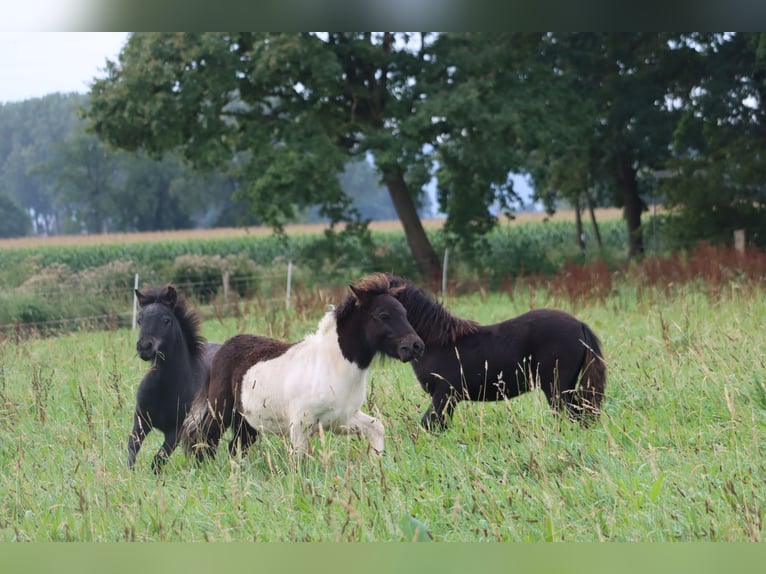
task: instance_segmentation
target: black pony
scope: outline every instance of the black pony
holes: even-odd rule
[[[212,359],[220,344],[208,343],[200,336],[198,315],[187,309],[185,300],[180,298],[172,284],[162,287],[150,287],[141,292],[135,291],[141,310],[138,319],[140,330],[136,348],[141,359],[153,363],[138,387],[132,432],[127,444],[129,469],[135,465],[136,457],[147,434],[155,427],[164,433],[165,440],[152,462],[152,469],[158,473],[177,445],[180,430],[189,408],[195,396],[208,380]]]
[[[443,429],[447,427],[456,404],[462,400],[481,401],[495,401],[513,397],[537,387],[542,389],[551,407],[585,423],[599,415],[606,384],[606,369],[598,338],[587,325],[566,312],[553,309],[537,309],[508,320],[487,326],[453,316],[440,304],[433,300],[420,289],[401,277],[388,275],[392,291],[407,310],[407,318],[426,345],[423,357],[411,365],[421,385],[430,395],[433,401],[420,421],[427,429]]]

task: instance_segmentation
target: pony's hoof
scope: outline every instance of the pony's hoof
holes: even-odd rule
[[[445,431],[447,428],[447,424],[445,421],[441,420],[436,417],[425,416],[421,420],[421,424],[428,432],[435,433],[439,433]]]

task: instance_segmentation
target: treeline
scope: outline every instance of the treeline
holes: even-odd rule
[[[623,207],[630,258],[643,255],[642,214],[651,203],[661,203],[678,217],[674,227],[685,240],[715,236],[716,241],[728,241],[736,227],[745,227],[751,240],[765,244],[764,159],[766,33],[339,33],[134,33],[117,58],[93,84],[89,120],[94,131],[117,146],[156,154],[179,153],[199,167],[218,166],[236,155],[243,178],[242,196],[267,223],[278,225],[295,216],[295,206],[308,201],[333,221],[353,220],[353,209],[333,178],[351,158],[371,157],[403,224],[410,249],[423,277],[439,276],[439,256],[418,222],[416,207],[430,181],[436,179],[439,209],[447,215],[446,228],[453,242],[474,243],[496,226],[499,216],[516,210],[519,200],[510,173],[528,174],[538,197],[552,207],[563,200],[587,212],[597,205]]]
[[[45,97],[0,106],[0,237],[185,229],[250,225],[260,223],[258,216],[249,211],[246,203],[235,198],[239,184],[236,176],[223,169],[196,171],[176,154],[167,154],[160,158],[150,158],[143,151],[129,152],[107,145],[97,136],[88,132],[82,116],[88,105],[88,96],[80,94],[52,94]],[[339,175],[341,185],[353,199],[362,216],[371,219],[384,219],[397,217],[385,190],[379,185],[369,161],[351,162]],[[296,216],[296,221],[309,222],[321,219],[316,210],[305,204]]]

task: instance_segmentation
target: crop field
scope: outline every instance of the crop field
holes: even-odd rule
[[[274,231],[268,227],[239,227],[235,228],[221,228],[169,231],[80,235],[67,235],[47,237],[29,237],[0,239],[0,248],[16,248],[45,247],[53,245],[64,246],[117,244],[137,242],[152,242],[174,240],[205,239],[216,239],[238,237],[261,237],[271,235]],[[516,223],[536,223],[544,220],[557,222],[564,221],[574,221],[574,212],[570,210],[560,210],[552,215],[541,212],[526,212],[517,214],[512,221]],[[286,225],[284,230],[287,235],[319,234],[327,227],[326,223],[294,224]],[[402,230],[401,222],[397,220],[370,221],[369,228],[373,231],[389,232]],[[601,208],[596,210],[596,217],[600,220],[609,220],[621,217],[621,210],[616,208]],[[445,220],[440,218],[423,219],[423,226],[428,230],[435,230],[441,228]],[[512,224],[509,220],[502,218],[501,225]]]
[[[487,323],[502,320],[534,307],[561,307],[587,322],[601,338],[609,375],[604,411],[599,421],[587,429],[553,415],[539,390],[499,404],[460,403],[452,427],[440,434],[428,434],[418,424],[428,400],[408,366],[390,360],[372,363],[365,411],[380,417],[386,428],[386,451],[380,459],[371,455],[364,439],[329,434],[312,440],[313,454],[294,468],[283,438],[262,436],[247,456],[230,458],[222,444],[216,459],[197,466],[179,448],[159,477],[150,472],[150,459],[161,443],[161,432],[149,435],[133,472],[126,469],[126,449],[136,389],[147,367],[135,354],[136,333],[128,329],[69,333],[57,337],[21,339],[7,334],[0,342],[0,541],[332,541],[765,541],[766,456],[766,346],[762,322],[766,312],[765,283],[737,274],[680,281],[667,278],[642,287],[625,275],[611,277],[607,289],[584,295],[570,284],[584,279],[569,271],[569,291],[554,281],[546,285],[520,284],[502,289],[448,297],[444,303],[455,314]],[[238,315],[203,322],[203,335],[218,342],[241,331],[295,340],[314,329],[328,301],[307,299],[289,311],[241,301]]]

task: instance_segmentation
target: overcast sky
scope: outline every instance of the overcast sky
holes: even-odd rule
[[[121,32],[21,32],[0,30],[0,104],[44,96],[56,92],[72,92],[87,93],[94,77],[103,75],[106,59],[115,60],[129,33]]]

